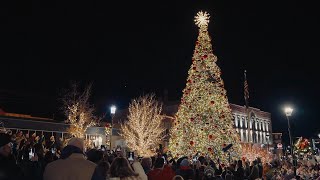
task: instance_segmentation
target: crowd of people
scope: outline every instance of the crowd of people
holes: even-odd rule
[[[233,161],[227,164],[220,163],[219,159],[214,160],[204,156],[200,156],[195,158],[182,157],[178,159],[174,159],[170,154],[160,153],[152,157],[137,157],[133,155],[129,157],[121,148],[111,152],[103,149],[85,149],[84,139],[76,138],[71,138],[66,146],[62,148],[55,143],[51,143],[47,146],[38,138],[26,137],[19,139],[22,134],[12,135],[5,133],[0,133],[0,180],[14,180],[21,179],[44,180],[103,180],[164,180],[209,180],[213,179],[224,180],[242,180],[246,179],[250,180],[259,179],[281,180],[292,179],[319,179],[320,171],[320,167],[315,159],[302,161],[298,162],[297,175],[295,178],[292,165],[289,160],[276,160],[267,163],[258,158],[251,162],[243,160]]]

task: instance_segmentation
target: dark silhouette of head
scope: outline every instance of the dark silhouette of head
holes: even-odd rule
[[[134,172],[129,164],[128,160],[126,158],[120,157],[116,157],[118,158],[115,158],[110,167],[109,174],[110,172],[110,177],[119,177],[121,178],[134,176],[138,176],[138,174]]]
[[[160,157],[161,158],[158,158],[156,159],[154,164],[154,168],[163,168],[164,164],[164,159]]]

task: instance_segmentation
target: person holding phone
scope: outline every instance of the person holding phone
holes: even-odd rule
[[[128,158],[129,162],[133,162],[135,160],[134,153],[135,152],[129,152],[128,154]]]
[[[116,150],[115,151],[116,157],[123,157],[123,154],[121,146],[117,146]]]
[[[33,161],[31,160],[33,159],[35,155],[34,154],[34,149],[32,147],[29,151],[29,160]]]
[[[170,166],[166,165],[165,164],[165,158],[161,157],[158,157],[155,161],[153,170],[150,171],[147,175],[149,180],[156,180],[171,179],[176,175],[175,173]]]
[[[195,175],[195,174],[194,170],[190,167],[190,162],[188,158],[184,158],[181,162],[178,170],[177,171],[177,175],[181,175],[184,179],[193,179]]]
[[[110,179],[115,178],[120,178],[124,180],[126,179],[135,180],[148,180],[148,179],[140,163],[136,159],[131,166],[126,158],[122,157],[118,157],[116,158],[115,158],[110,167]]]
[[[143,168],[145,173],[147,174],[151,171],[152,165],[152,159],[150,157],[146,157],[141,159],[141,164]]]
[[[12,158],[12,146],[11,139],[10,135],[9,135],[5,133],[0,133],[0,169],[1,179],[6,180],[15,180],[24,179],[24,177],[21,169],[17,166],[14,158]]]

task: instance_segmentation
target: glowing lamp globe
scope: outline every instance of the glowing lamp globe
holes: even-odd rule
[[[289,107],[287,107],[286,106],[285,111],[286,116],[291,116],[293,111],[293,109]]]
[[[116,111],[116,106],[112,105],[114,106],[111,106],[110,110],[112,115],[114,115]]]

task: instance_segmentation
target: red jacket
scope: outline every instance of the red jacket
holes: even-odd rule
[[[168,180],[166,179],[170,180],[173,179],[174,175],[175,177],[175,172],[173,171],[171,167],[166,165],[163,169],[154,169],[150,171],[147,175],[148,176],[148,180]]]

